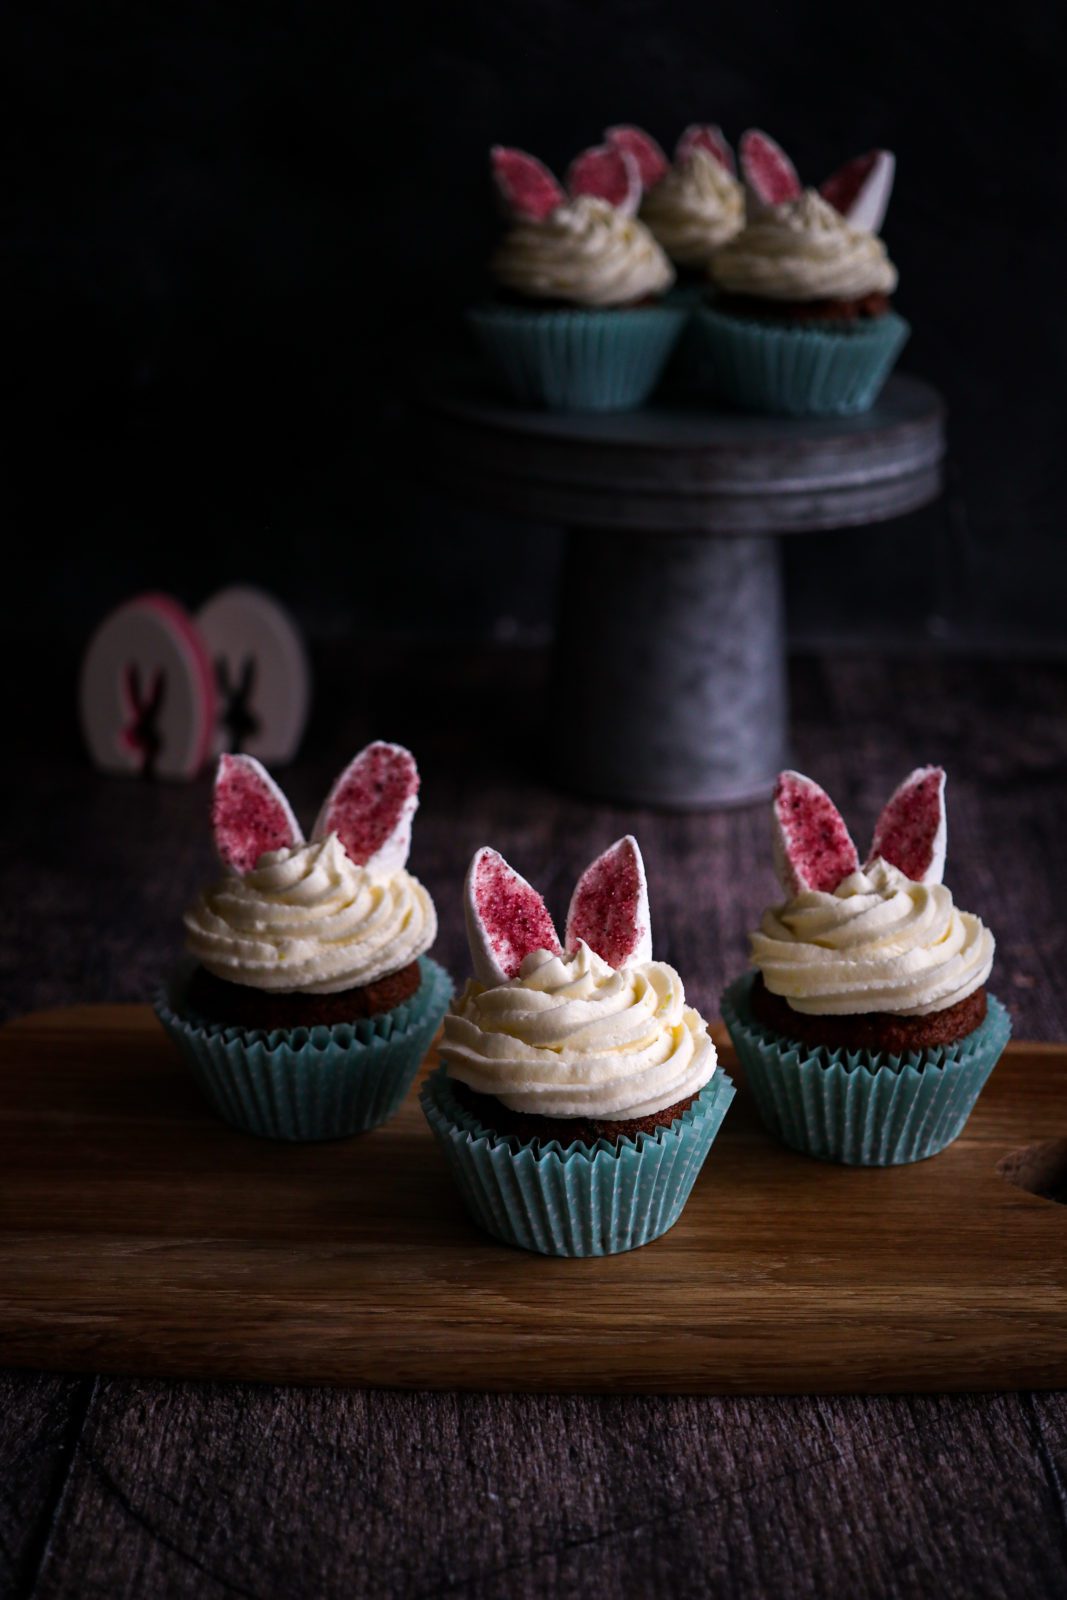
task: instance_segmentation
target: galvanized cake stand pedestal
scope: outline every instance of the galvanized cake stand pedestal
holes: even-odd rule
[[[453,374],[427,388],[428,467],[436,483],[487,510],[567,527],[568,545],[560,589],[554,672],[560,692],[553,721],[556,772],[565,785],[620,802],[680,809],[707,809],[765,797],[788,758],[781,536],[848,528],[900,516],[933,500],[941,490],[945,406],[932,386],[907,375],[894,375],[874,409],[862,417],[803,421],[718,412],[704,405],[667,403],[631,413],[561,416],[518,408],[489,396],[480,377]]]

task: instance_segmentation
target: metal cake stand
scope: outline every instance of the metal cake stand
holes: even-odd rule
[[[554,671],[559,692],[557,774],[568,786],[618,801],[679,809],[705,809],[763,798],[788,758],[781,536],[861,526],[901,515],[933,500],[939,492],[945,443],[943,401],[930,385],[907,375],[893,376],[876,407],[862,417],[801,421],[718,412],[703,405],[665,404],[630,413],[565,416],[521,409],[488,395],[481,378],[454,372],[425,390],[429,469],[436,484],[498,514],[564,525],[569,533],[560,590]]]

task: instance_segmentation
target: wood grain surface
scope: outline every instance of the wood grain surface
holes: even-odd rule
[[[785,1397],[654,1397],[367,1391],[96,1377],[62,1378],[19,1371],[0,1379],[0,1596],[112,1600],[455,1595],[474,1600],[598,1594],[952,1600],[1059,1600],[1067,1590],[1067,1402],[1061,1394]],[[368,737],[396,737],[417,749],[425,781],[411,865],[445,908],[473,846],[491,839],[562,908],[579,867],[620,832],[637,831],[649,866],[656,949],[680,968],[696,1004],[710,1011],[773,887],[762,808],[691,817],[585,804],[546,784],[535,712],[544,699],[544,661],[521,652],[464,653],[428,646],[397,651],[348,648],[318,662],[320,687],[306,750],[283,780],[302,817],[312,816],[333,774]],[[1060,663],[940,658],[912,651],[898,659],[842,655],[795,660],[791,673],[794,761],[829,787],[861,833],[899,777],[918,761],[943,760],[949,769],[949,880],[958,900],[988,919],[998,938],[996,985],[1022,1038],[1067,1038],[1067,854],[1060,843],[1067,806],[1067,669]],[[180,910],[212,865],[205,826],[208,785],[146,787],[93,776],[70,740],[34,726],[19,747],[0,875],[9,916],[0,936],[0,1006],[9,1014],[80,1001],[142,1001],[177,947]],[[445,964],[462,971],[463,928],[445,914],[438,949]]]
[[[999,1166],[1017,1175],[1019,1153],[1067,1126],[1067,1046],[1010,1045],[961,1138],[939,1158],[897,1169],[859,1171],[816,1162],[779,1147],[763,1130],[743,1085],[679,1224],[645,1249],[607,1260],[547,1260],[492,1242],[466,1218],[413,1093],[386,1127],[360,1139],[294,1147],[236,1133],[213,1116],[148,1007],[99,1006],[40,1013],[5,1027],[0,1042],[0,1361],[142,1375],[419,1388],[741,1393],[1040,1388],[1067,1384],[1067,1208],[1008,1182]],[[738,1070],[719,1033],[725,1067]]]

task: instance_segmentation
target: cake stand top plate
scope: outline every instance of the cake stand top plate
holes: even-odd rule
[[[427,466],[434,482],[490,510],[540,521],[651,532],[716,535],[802,532],[862,525],[895,517],[931,501],[940,491],[945,441],[945,407],[936,389],[904,373],[892,376],[875,408],[861,416],[827,419],[774,418],[716,410],[703,403],[665,402],[635,412],[564,415],[519,408],[493,396],[476,372],[456,369],[427,383],[421,401],[429,429]]]

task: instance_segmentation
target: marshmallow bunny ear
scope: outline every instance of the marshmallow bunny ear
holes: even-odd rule
[[[643,861],[636,839],[630,834],[618,841],[591,863],[579,879],[570,903],[567,920],[565,942],[568,953],[574,952],[580,939],[615,969],[652,960],[652,947],[647,884]]]
[[[335,831],[351,861],[385,875],[403,868],[410,850],[412,820],[418,805],[419,775],[413,756],[405,748],[378,740],[361,751],[335,781],[316,821],[311,837],[320,839]]]
[[[782,149],[770,136],[758,129],[749,129],[741,137],[739,148],[741,169],[747,196],[754,209],[761,210],[799,197],[803,189],[794,165]]]
[[[855,229],[877,233],[885,216],[892,190],[895,173],[895,157],[891,151],[878,149],[852,159],[827,178],[820,186],[820,193]]]
[[[944,797],[946,774],[941,767],[929,766],[915,769],[896,790],[881,813],[875,829],[869,862],[880,856],[895,866],[911,880],[922,884],[936,884],[942,881],[946,854],[947,824]]]
[[[711,155],[731,174],[736,174],[736,165],[733,152],[719,125],[690,124],[682,133],[675,148],[675,160],[680,166],[688,160],[696,149],[702,149]]]
[[[542,220],[565,201],[566,197],[561,186],[549,170],[533,156],[514,148],[493,146],[490,157],[494,184],[507,212],[516,217],[537,221]]]
[[[858,854],[844,822],[834,803],[821,787],[799,772],[785,771],[778,777],[773,800],[775,866],[781,883],[790,896],[806,889],[832,893],[843,880],[859,868]]]
[[[464,889],[465,919],[474,972],[478,981],[490,988],[515,977],[526,955],[543,948],[557,954],[562,953],[555,927],[540,894],[494,850],[484,846],[475,853],[467,873]]]
[[[669,163],[661,147],[650,135],[640,128],[630,125],[618,125],[606,129],[604,135],[607,144],[630,154],[636,163],[643,189],[648,190],[655,186],[669,172]]]
[[[637,212],[642,192],[642,181],[637,161],[630,152],[609,143],[581,151],[568,168],[565,179],[567,189],[573,196],[588,195],[604,199],[624,215],[631,216]]]
[[[224,864],[240,875],[250,872],[264,852],[293,847],[303,842],[303,836],[286,797],[258,760],[248,755],[223,754],[219,758],[212,799],[212,825],[217,852]]]

